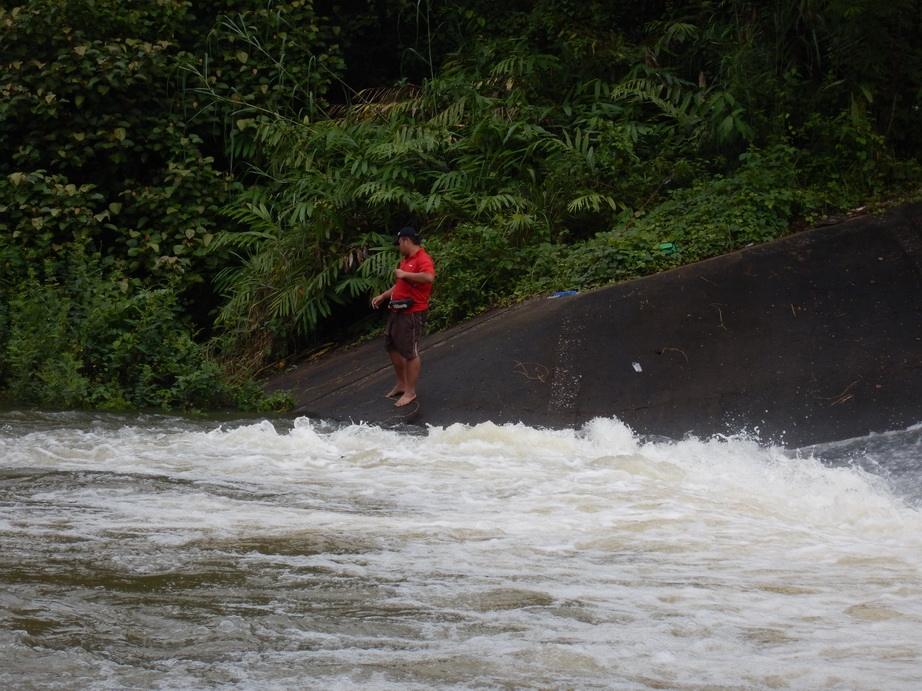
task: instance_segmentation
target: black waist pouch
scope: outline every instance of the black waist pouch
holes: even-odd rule
[[[404,311],[410,307],[414,304],[413,300],[409,298],[406,299],[392,300],[389,303],[388,308],[393,311]]]

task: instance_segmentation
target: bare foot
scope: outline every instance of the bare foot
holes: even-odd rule
[[[404,393],[395,403],[395,407],[402,407],[408,405],[416,400],[416,393]]]
[[[398,386],[394,386],[385,396],[387,398],[393,398],[400,395],[405,392]]]

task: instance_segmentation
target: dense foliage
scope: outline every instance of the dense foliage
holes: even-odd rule
[[[444,325],[508,298],[544,289],[588,287],[645,273],[778,236],[796,219],[847,207],[913,181],[919,145],[919,66],[919,2],[778,3],[770,11],[750,2],[718,2],[638,4],[646,16],[629,16],[620,3],[536,2],[518,10],[471,3],[463,40],[419,86],[407,84],[363,91],[333,116],[305,123],[279,117],[260,126],[257,136],[268,162],[266,184],[237,199],[234,216],[252,227],[252,232],[223,234],[220,242],[242,249],[247,261],[221,276],[230,299],[221,310],[220,321],[242,334],[309,335],[341,306],[377,288],[375,278],[387,273],[392,258],[380,258],[381,232],[409,219],[421,225],[441,263],[435,324]],[[436,11],[446,25],[458,21],[457,8]]]
[[[234,117],[243,105],[265,109],[315,108],[313,92],[325,93],[341,63],[329,32],[316,21],[310,3],[294,2],[274,10],[259,2],[210,3],[206,14],[195,14],[189,2],[134,3],[36,0],[0,9],[3,42],[0,66],[0,285],[0,347],[6,348],[0,369],[3,388],[17,399],[45,404],[121,406],[246,404],[253,400],[252,388],[230,383],[194,336],[209,329],[216,300],[211,279],[230,258],[209,248],[217,232],[228,227],[222,210],[243,188],[231,175],[234,152],[253,148],[245,133],[250,122]],[[222,98],[201,100],[187,86],[200,80]],[[241,41],[262,46],[250,56],[241,46]],[[292,93],[292,81],[305,91]],[[288,38],[292,23],[300,29]]]
[[[254,388],[240,384],[269,361],[330,337],[352,337],[375,327],[366,298],[388,281],[395,257],[389,233],[408,221],[421,227],[440,268],[432,324],[442,327],[499,303],[555,289],[590,287],[645,274],[773,238],[824,215],[886,196],[918,194],[922,144],[922,0],[819,0],[758,3],[730,0],[616,3],[549,0],[509,3],[379,0],[375,3],[227,0],[201,8],[184,1],[121,4],[111,0],[22,0],[0,3],[0,261],[4,267],[0,286],[0,386],[16,399],[61,405],[202,407],[255,404]]]

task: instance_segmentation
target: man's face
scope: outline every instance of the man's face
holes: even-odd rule
[[[411,239],[407,237],[400,237],[398,247],[399,245],[399,251],[402,256],[408,256],[410,255],[413,244]]]

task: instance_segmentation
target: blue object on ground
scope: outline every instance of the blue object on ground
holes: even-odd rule
[[[561,290],[563,291],[558,291],[550,295],[548,299],[552,299],[557,298],[570,296],[578,294],[579,290]]]

